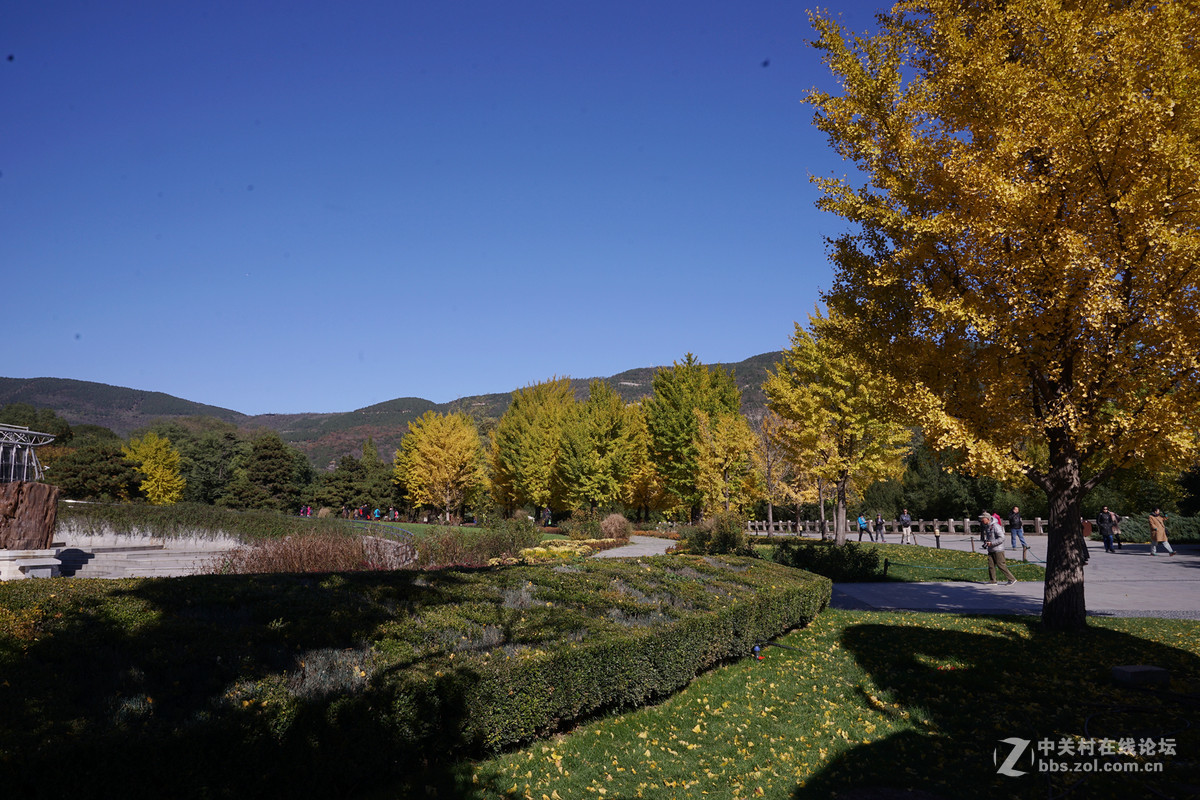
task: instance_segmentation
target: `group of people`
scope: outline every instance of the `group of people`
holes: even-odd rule
[[[400,513],[393,507],[389,508],[386,512],[376,507],[373,511],[365,504],[356,508],[350,508],[343,506],[340,516],[345,519],[376,521],[386,520],[387,521],[398,521],[400,518]]]
[[[1120,539],[1120,517],[1104,506],[1096,521],[1096,525],[1103,541],[1106,552],[1115,553],[1122,549],[1122,543]],[[1157,555],[1159,543],[1171,557],[1176,554],[1169,542],[1166,523],[1167,516],[1157,506],[1147,519],[1150,529],[1150,555]],[[1085,538],[1090,535],[1091,523],[1084,521]]]
[[[995,584],[997,570],[1007,576],[1009,584],[1015,583],[1016,579],[1006,566],[1003,525],[999,514],[985,511],[980,514],[981,537],[988,560],[989,584]],[[1119,525],[1120,517],[1104,506],[1096,521],[1106,552],[1114,553],[1122,548]],[[1157,555],[1159,543],[1170,556],[1176,555],[1168,540],[1165,515],[1157,506],[1149,516],[1151,555]],[[1018,506],[1014,506],[1008,517],[1009,533],[1012,548],[1016,549],[1018,540],[1023,549],[1029,549],[1024,534],[1024,523]],[[867,532],[871,541],[884,542],[885,519],[877,512],[873,524],[869,525],[864,515],[858,516],[859,542]],[[901,531],[901,544],[909,543],[916,544],[915,536],[912,532],[912,518],[906,508],[898,520]],[[1090,535],[1091,523],[1084,521],[1085,536]],[[1087,547],[1081,547],[1085,564],[1087,559]]]
[[[858,540],[862,542],[863,534],[867,533],[871,541],[886,542],[884,535],[886,523],[881,513],[877,513],[873,522],[870,526],[865,517],[860,514],[857,521],[859,535]],[[916,544],[916,538],[912,530],[912,518],[907,509],[905,508],[898,520],[901,534],[901,544]]]

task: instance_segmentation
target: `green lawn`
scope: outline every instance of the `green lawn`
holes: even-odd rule
[[[854,786],[921,789],[943,797],[1061,797],[1073,786],[1072,797],[1193,796],[1178,785],[1200,783],[1200,726],[1195,725],[1197,699],[1114,687],[1109,674],[1113,665],[1154,664],[1171,670],[1173,692],[1193,692],[1200,677],[1200,622],[1171,620],[1096,619],[1080,634],[1045,634],[1035,619],[826,610],[810,627],[778,640],[788,648],[766,647],[761,660],[746,658],[700,677],[690,687],[659,705],[595,721],[565,735],[474,765],[466,795],[478,798],[664,798],[705,796],[727,798],[832,798]],[[1092,772],[1040,774],[1024,758],[1024,777],[997,775],[996,755],[1002,762],[1010,747],[999,742],[1014,736],[1035,742],[1089,739],[1174,740],[1177,756],[1109,759],[1122,764],[1161,763],[1161,772],[1139,775]],[[1092,760],[1054,755],[1071,768]]]
[[[934,581],[987,581],[987,560],[985,554],[918,546],[883,543],[869,545],[889,562],[886,576],[887,580],[907,582]],[[1010,550],[1006,553],[1008,567],[1019,580],[1044,580],[1044,569],[1038,562],[1023,563],[1016,551]]]
[[[459,532],[470,535],[482,529],[476,526],[449,526],[430,524],[384,521],[379,523],[400,530],[409,532],[419,540],[434,533],[447,530]],[[542,533],[542,541],[564,540],[570,538],[563,533]]]
[[[883,560],[889,561],[886,576],[879,575],[878,580],[909,582],[987,581],[986,558],[983,554],[922,546],[881,543],[855,542],[856,547],[878,551],[882,570]],[[1044,580],[1044,569],[1040,563],[1023,563],[1016,552],[1010,550],[1007,554],[1007,565],[1018,580]],[[756,551],[764,558],[770,558],[774,546],[761,544],[755,546]]]

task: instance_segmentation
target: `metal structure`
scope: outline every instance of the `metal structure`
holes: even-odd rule
[[[50,443],[55,438],[53,434],[35,432],[23,426],[0,424],[0,483],[23,481],[40,481],[43,476],[43,470],[36,456],[35,448]]]

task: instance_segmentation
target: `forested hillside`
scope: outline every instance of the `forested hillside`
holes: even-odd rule
[[[277,431],[283,439],[306,453],[315,467],[322,469],[342,455],[359,455],[364,441],[371,438],[384,458],[390,459],[410,421],[433,409],[442,413],[462,411],[476,418],[484,430],[504,413],[517,386],[506,392],[470,396],[439,404],[417,397],[401,397],[348,412],[247,415],[233,410],[207,405],[161,393],[62,378],[0,378],[0,406],[20,402],[39,408],[49,408],[72,425],[99,425],[125,437],[157,420],[208,416],[248,430],[265,429]],[[766,403],[761,388],[767,372],[779,358],[778,353],[764,353],[737,363],[720,365],[732,371],[742,393],[743,413],[752,418],[760,414]],[[640,367],[603,379],[628,403],[650,396],[654,374],[659,367]],[[590,378],[570,381],[577,397],[585,399]]]

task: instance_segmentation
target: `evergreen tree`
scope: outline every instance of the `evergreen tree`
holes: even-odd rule
[[[119,439],[92,442],[65,452],[46,473],[45,481],[59,487],[65,499],[102,501],[106,502],[127,501],[137,496],[141,482],[135,464],[126,457]]]

